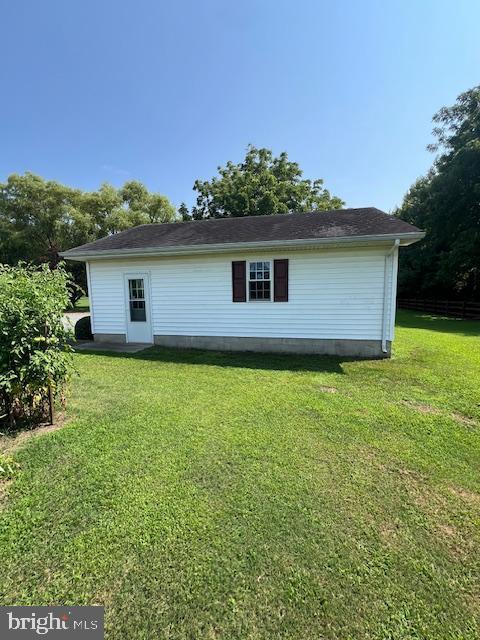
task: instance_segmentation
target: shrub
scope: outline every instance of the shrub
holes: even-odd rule
[[[92,340],[93,336],[91,328],[91,320],[90,316],[86,316],[79,319],[75,325],[75,338],[78,340]]]
[[[48,397],[50,388],[55,399],[64,399],[64,391],[72,370],[71,347],[67,344],[72,335],[62,325],[63,310],[68,305],[71,282],[63,267],[51,270],[45,264],[38,268],[21,264],[17,266],[0,265],[0,423],[12,428],[24,421],[42,421],[48,413]]]

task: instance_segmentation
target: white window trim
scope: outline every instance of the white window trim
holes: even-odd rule
[[[266,304],[273,302],[274,296],[274,276],[273,272],[274,260],[271,258],[259,258],[252,259],[246,259],[247,267],[247,301],[250,303],[257,303]],[[270,266],[269,268],[270,278],[270,298],[261,300],[255,299],[250,299],[250,264],[258,262],[268,262]],[[252,282],[256,282],[253,279]]]

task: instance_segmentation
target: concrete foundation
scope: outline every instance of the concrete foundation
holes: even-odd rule
[[[114,334],[94,333],[94,341],[100,343],[110,343],[108,344],[117,343],[122,344],[126,343],[126,334]]]
[[[154,335],[154,344],[170,347],[228,351],[247,351],[322,355],[349,356],[367,358],[389,358],[391,353],[391,342],[387,342],[387,353],[382,352],[380,340],[313,339],[303,338],[230,337],[219,336]]]

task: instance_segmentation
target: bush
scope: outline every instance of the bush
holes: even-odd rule
[[[71,282],[67,273],[61,267],[54,270],[45,265],[39,268],[22,265],[14,267],[0,264],[0,424],[13,428],[23,421],[36,422],[44,420],[48,413],[49,388],[53,393],[54,399],[64,400],[64,391],[72,370],[71,347],[67,344],[72,335],[62,324],[63,309],[68,305]]]
[[[86,316],[79,319],[75,325],[75,338],[78,340],[92,340],[93,336],[91,328],[91,320],[90,316]]]

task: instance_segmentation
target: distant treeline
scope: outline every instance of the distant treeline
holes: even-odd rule
[[[399,298],[437,298],[480,301],[480,85],[460,95],[453,106],[442,108],[433,118],[436,125],[433,131],[437,141],[428,148],[438,154],[429,173],[418,180],[410,189],[396,215],[426,231],[426,238],[421,242],[401,251],[399,278]]]
[[[54,268],[59,262],[59,252],[139,224],[154,222],[170,222],[176,217],[176,210],[165,195],[149,192],[143,184],[137,181],[126,182],[120,189],[104,183],[97,191],[87,192],[72,188],[54,181],[48,181],[27,171],[24,175],[10,175],[5,183],[0,183],[0,263],[14,265],[20,261],[36,263],[47,263]],[[68,267],[78,285],[85,288],[85,269],[82,263],[71,263]]]

